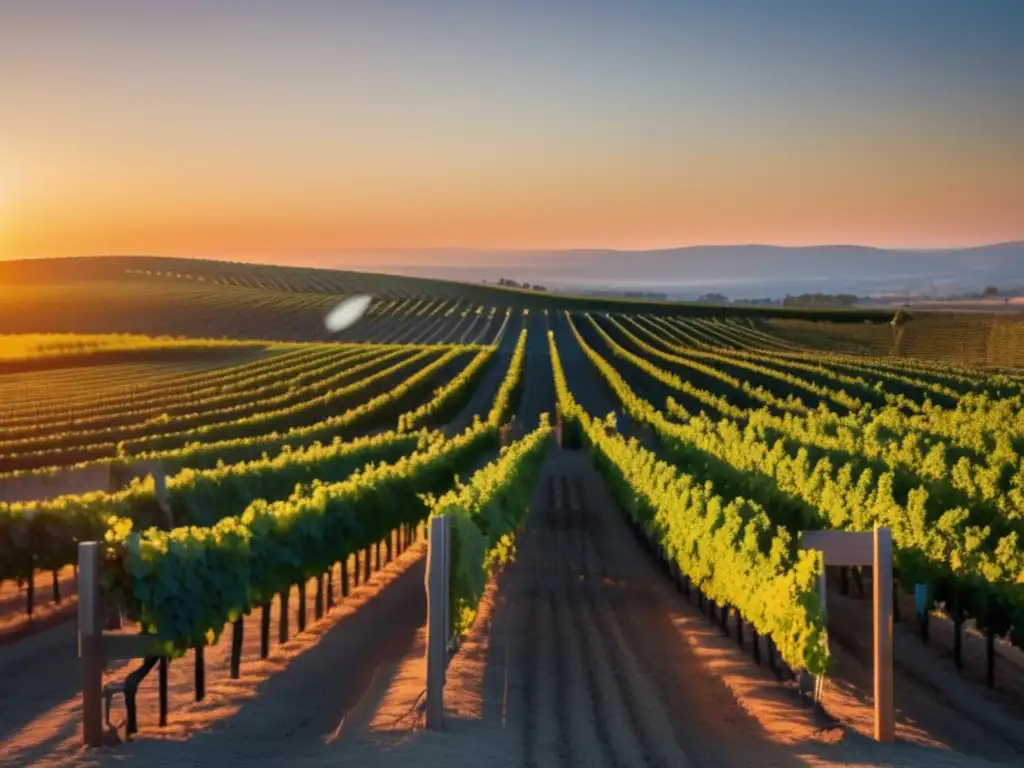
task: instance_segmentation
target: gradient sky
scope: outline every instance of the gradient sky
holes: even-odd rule
[[[323,249],[436,246],[641,248],[740,242],[799,244],[834,242],[916,247],[972,244],[1024,238],[1024,3],[1019,0],[732,1],[684,2],[521,1],[288,2],[0,0],[0,258],[106,253],[231,256]]]

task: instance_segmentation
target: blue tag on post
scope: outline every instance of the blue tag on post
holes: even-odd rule
[[[917,583],[914,590],[915,598],[915,604],[918,616],[922,617],[926,615],[929,609],[928,600],[928,585],[924,583]]]

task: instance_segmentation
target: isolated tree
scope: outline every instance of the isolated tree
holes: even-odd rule
[[[987,286],[983,292],[983,296],[986,297],[996,296],[999,292],[995,286]]]

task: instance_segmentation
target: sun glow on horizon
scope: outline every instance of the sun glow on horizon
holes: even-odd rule
[[[1024,40],[1009,33],[1024,6],[996,0],[970,12],[951,0],[880,14],[866,3],[807,12],[793,3],[752,3],[742,12],[722,5],[654,2],[596,8],[588,3],[449,6],[430,0],[400,10],[326,3],[305,9],[174,4],[141,0],[132,4],[55,2],[12,8],[0,29],[0,87],[6,111],[0,125],[0,259],[118,253],[221,257],[380,248],[637,249],[741,243],[955,247],[1024,239],[1019,203],[1024,199],[1024,101],[1014,72],[1024,71]]]

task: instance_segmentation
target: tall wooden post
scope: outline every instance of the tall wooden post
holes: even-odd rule
[[[883,743],[893,743],[895,736],[893,685],[892,541],[890,529],[876,527],[874,534],[873,580],[874,602],[874,688],[875,714],[874,733],[876,741]]]
[[[78,550],[78,626],[79,656],[81,664],[83,705],[83,738],[87,747],[100,747],[103,742],[103,704],[102,677],[104,666],[102,643],[102,597],[99,581],[100,550],[98,542],[80,542]]]
[[[824,566],[869,566],[873,567],[874,725],[874,738],[881,743],[892,743],[895,739],[895,713],[893,699],[893,583],[891,530],[880,526],[872,532],[821,531],[801,531],[801,548],[817,550],[822,553]],[[823,572],[819,586],[822,611],[827,620],[825,579]]]
[[[443,692],[446,676],[450,602],[450,563],[451,521],[448,516],[437,516],[430,519],[426,580],[428,605],[427,628],[427,676],[426,727],[430,730],[443,730],[444,699]]]

